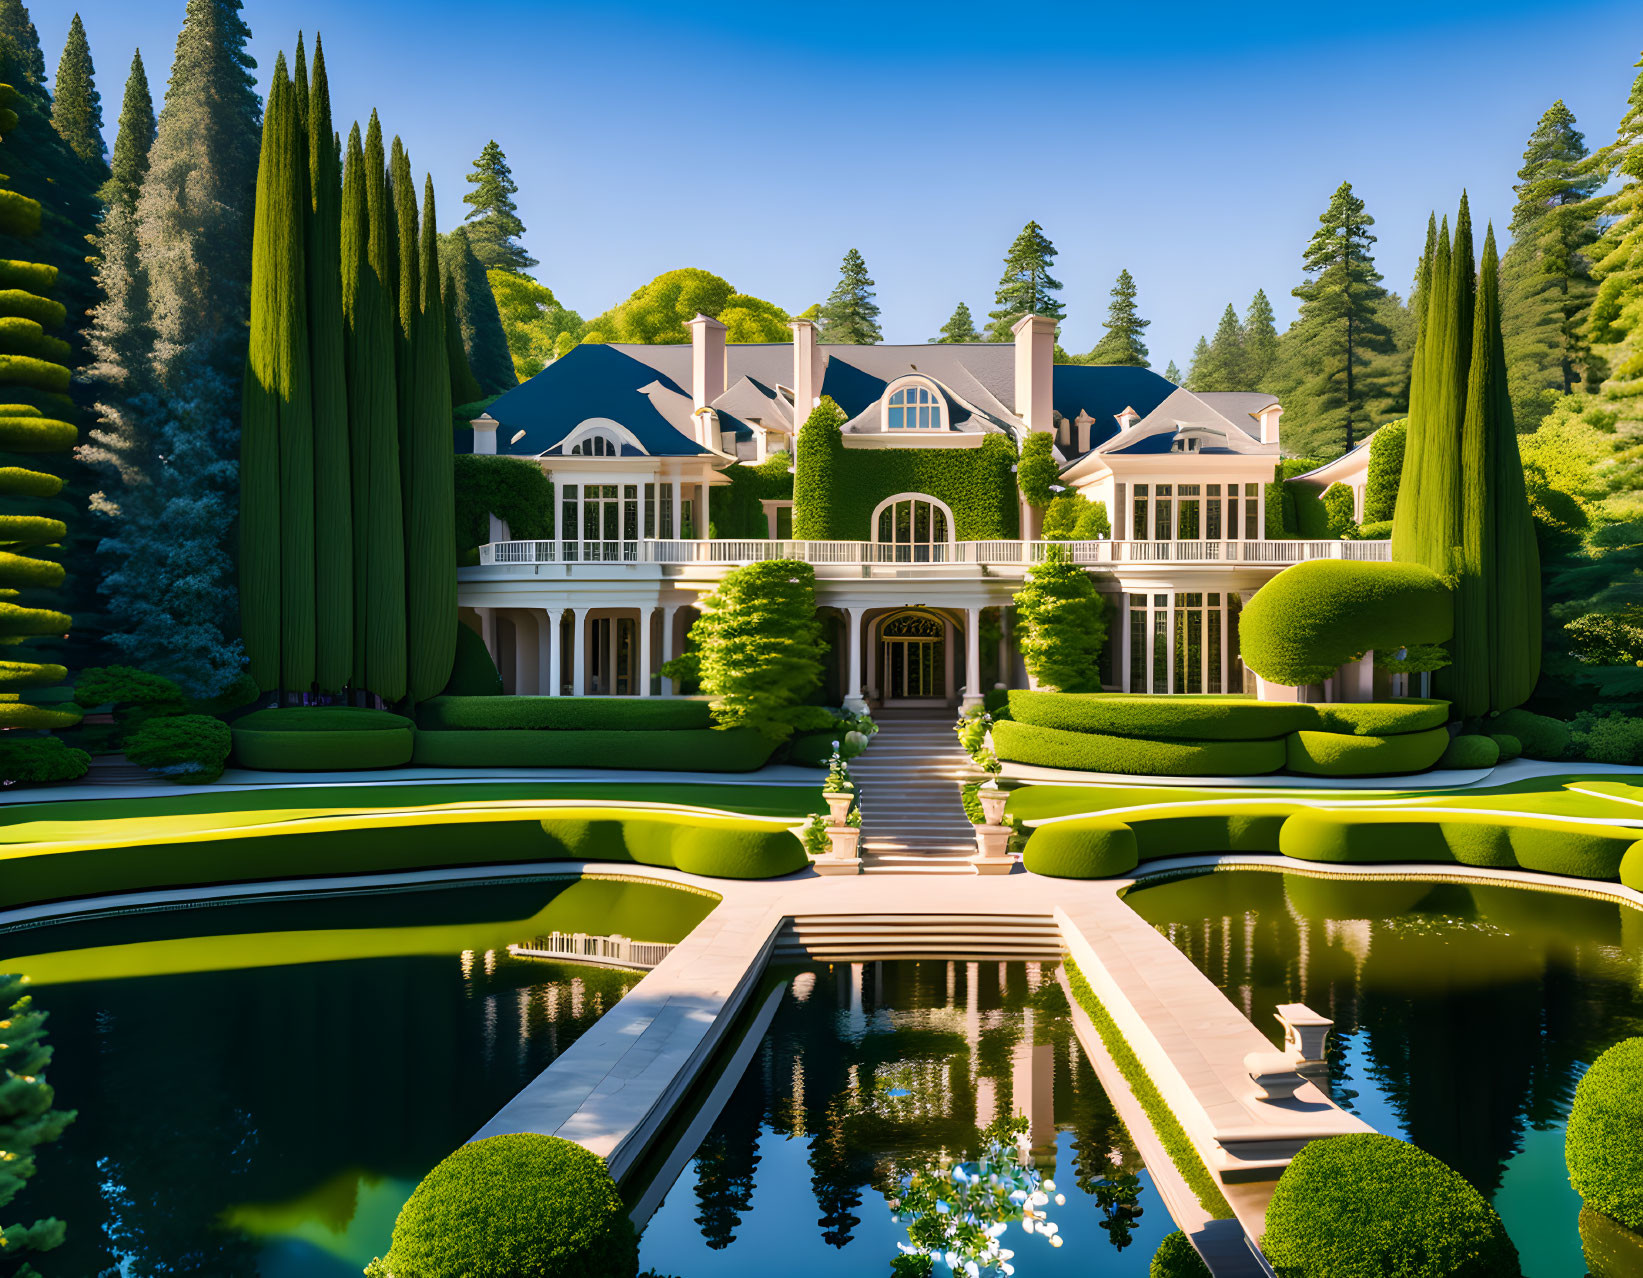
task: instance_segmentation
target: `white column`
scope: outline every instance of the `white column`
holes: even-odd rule
[[[999,605],[1000,633],[998,671],[998,682],[1003,683],[1007,689],[1014,681],[1013,629],[1011,619],[1010,605]]]
[[[639,609],[638,629],[639,633],[639,695],[645,697],[651,696],[651,633],[654,608],[646,606]]]
[[[678,606],[672,605],[663,607],[663,618],[661,640],[661,661],[664,666],[673,659],[673,637]],[[661,681],[661,690],[663,696],[674,696],[677,692],[672,680],[664,676]]]
[[[551,501],[551,533],[553,540],[552,560],[558,562],[563,558],[561,546],[560,525],[560,519],[563,496],[563,487],[556,480]]]
[[[844,701],[844,707],[855,712],[864,712],[867,708],[862,692],[863,679],[862,668],[862,620],[865,610],[860,608],[845,608],[845,612],[849,629],[849,654]]]
[[[1227,693],[1231,659],[1228,649],[1228,645],[1230,629],[1229,624],[1231,591],[1222,594],[1222,607],[1220,611],[1218,622],[1220,633],[1219,649],[1220,657],[1219,688],[1222,695]]]
[[[1118,642],[1118,685],[1120,690],[1127,693],[1134,691],[1130,686],[1131,640],[1130,601],[1128,592],[1121,589],[1119,596],[1118,623],[1119,627]]]
[[[676,474],[670,479],[671,491],[672,517],[673,538],[678,539],[683,537],[682,526],[682,491],[683,483],[681,475]]]
[[[540,691],[542,695],[556,696],[560,694],[562,661],[561,642],[561,627],[562,609],[547,609],[546,613],[548,632],[543,646],[546,664],[540,682]]]
[[[1258,516],[1257,523],[1257,539],[1265,540],[1267,536],[1266,509],[1266,483],[1259,483],[1257,487]]]
[[[710,537],[708,500],[709,486],[705,481],[696,485],[695,498],[695,525],[698,540],[706,540]]]
[[[529,695],[535,691],[538,666],[537,650],[539,639],[537,631],[535,610],[519,609],[512,613],[515,635],[515,670],[514,679],[516,695]]]
[[[609,619],[607,651],[604,667],[605,671],[606,695],[615,695],[617,687],[617,657],[619,649],[619,619],[614,616]]]
[[[1166,596],[1167,618],[1166,641],[1166,691],[1172,694],[1176,692],[1175,681],[1175,636],[1176,614],[1175,604],[1176,596],[1173,591]]]
[[[572,617],[572,693],[576,696],[585,696],[585,655],[586,641],[584,630],[587,623],[585,618],[586,610],[581,608],[571,609]]]
[[[963,708],[982,704],[980,653],[981,625],[981,607],[971,607],[967,609],[966,662],[966,684]]]

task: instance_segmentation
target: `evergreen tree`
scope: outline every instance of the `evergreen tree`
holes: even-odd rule
[[[439,274],[442,295],[443,321],[454,404],[467,404],[481,399],[484,393],[471,369],[463,341],[454,280],[441,266]],[[441,254],[445,251],[446,236],[441,236],[437,247]],[[436,258],[436,267],[442,264]]]
[[[1148,350],[1143,339],[1145,330],[1152,321],[1140,319],[1136,306],[1136,285],[1126,268],[1120,271],[1111,294],[1107,318],[1104,323],[1105,333],[1083,362],[1095,365],[1149,367]]]
[[[420,315],[415,326],[412,345],[413,390],[410,421],[404,426],[405,529],[408,675],[408,695],[413,702],[437,696],[450,680],[455,656],[457,619],[454,457],[451,438],[452,394],[440,285],[435,200],[431,176],[424,183],[419,250]]]
[[[1198,384],[1198,371],[1209,358],[1209,348],[1207,339],[1201,335],[1195,345],[1190,359],[1187,375],[1187,381],[1183,384],[1195,391],[1202,389]]]
[[[321,39],[316,36],[304,123],[308,205],[304,227],[311,379],[313,403],[314,513],[315,681],[320,692],[339,693],[350,681],[354,663],[353,515],[345,332],[341,272],[341,172],[332,121],[327,75]]]
[[[155,120],[150,90],[140,51],[134,53],[125,89],[115,144],[112,152],[110,177],[100,193],[106,206],[122,205],[134,210],[142,182],[148,172],[149,156],[155,134]]]
[[[499,269],[522,272],[539,265],[517,241],[526,232],[513,197],[518,192],[504,153],[493,138],[483,148],[466,180],[474,189],[463,197],[463,202],[473,207],[464,220],[469,244],[484,270]]]
[[[343,183],[341,253],[347,360],[351,482],[353,487],[354,670],[352,684],[393,702],[403,698],[406,684],[405,619],[405,569],[395,361],[395,295],[388,282],[390,224],[380,124],[373,112],[364,149],[356,125],[350,135]]]
[[[410,511],[410,472],[409,431],[417,413],[414,356],[417,329],[421,322],[420,237],[416,192],[408,155],[397,135],[390,146],[389,180],[394,222],[394,241],[397,249],[396,300],[396,372],[402,484],[405,490],[405,510]]]
[[[1264,290],[1258,289],[1246,312],[1242,327],[1244,370],[1244,383],[1239,390],[1263,390],[1276,373],[1279,354],[1279,342],[1273,310]]]
[[[840,280],[821,307],[820,341],[831,343],[868,345],[882,341],[882,333],[878,325],[879,306],[874,302],[874,281],[869,277],[865,260],[856,248],[847,251],[842,263]]]
[[[987,340],[999,342],[1013,340],[1012,327],[1026,314],[1035,314],[1059,321],[1064,318],[1064,305],[1056,295],[1063,285],[1049,275],[1049,269],[1058,252],[1036,221],[1030,221],[1016,237],[1004,258],[1004,270],[995,298],[998,309],[990,313]]]
[[[26,977],[0,974],[0,1024],[5,1026],[4,1042],[0,1042],[0,1078],[6,1081],[0,1089],[0,1204],[10,1203],[23,1188],[35,1170],[35,1150],[58,1139],[66,1127],[76,1119],[76,1112],[54,1109],[55,1094],[45,1075],[54,1051],[47,1045],[45,1030],[46,1013],[33,1010],[31,997],[24,992]],[[63,1221],[50,1217],[27,1225],[17,1224],[4,1227],[5,1253],[21,1267],[14,1272],[21,1278],[37,1273],[19,1255],[23,1252],[46,1252],[62,1244],[66,1231]]]
[[[1605,179],[1619,177],[1619,189],[1602,199],[1601,211],[1607,225],[1593,252],[1593,275],[1600,282],[1587,325],[1592,343],[1615,348],[1610,352],[1613,363],[1611,394],[1635,395],[1639,388],[1633,384],[1643,373],[1643,345],[1636,340],[1643,331],[1643,73],[1635,79],[1615,140],[1600,151],[1594,161]]]
[[[0,41],[9,44],[12,51],[7,74],[16,89],[26,98],[33,97],[44,107],[49,104],[45,88],[45,62],[38,35],[27,9],[19,0],[0,0]]]
[[[480,389],[481,396],[497,395],[515,386],[518,382],[496,300],[488,281],[485,269],[473,249],[467,227],[459,226],[440,238],[441,268],[460,328],[462,342],[472,374]]]
[[[103,582],[115,628],[109,639],[137,665],[170,675],[198,696],[220,692],[239,675],[233,562],[224,535],[236,516],[239,392],[246,350],[251,238],[261,117],[239,0],[190,0],[136,211],[137,253],[146,278],[153,340],[147,371],[154,397],[139,481],[123,490],[120,522],[101,546],[112,565]]]
[[[54,86],[52,124],[69,148],[83,161],[101,168],[103,160],[102,118],[100,97],[95,87],[93,62],[83,23],[77,12],[72,19],[60,58]]]
[[[1052,553],[1033,567],[1014,599],[1020,621],[1020,645],[1026,669],[1042,687],[1065,692],[1079,692],[1100,687],[1099,659],[1106,637],[1107,621],[1105,608],[1090,576],[1063,553]]]
[[[1512,242],[1500,266],[1506,349],[1514,413],[1521,430],[1534,429],[1557,398],[1581,385],[1590,358],[1585,321],[1595,291],[1588,258],[1598,237],[1597,207],[1592,198],[1602,183],[1601,174],[1587,163],[1587,147],[1573,115],[1560,99],[1547,110],[1529,139],[1516,190],[1518,196],[1510,226]]]
[[[313,414],[303,229],[310,210],[305,196],[307,148],[297,117],[295,94],[282,52],[275,62],[263,128],[252,255],[250,336],[243,387],[240,466],[239,575],[242,636],[252,678],[261,689],[309,690],[315,678],[314,462]]]
[[[1182,385],[1183,381],[1183,375],[1173,360],[1169,360],[1164,373],[1165,378],[1172,383],[1178,386]]]
[[[1393,343],[1379,311],[1386,295],[1370,249],[1376,238],[1368,230],[1374,223],[1349,183],[1343,183],[1333,195],[1304,254],[1304,268],[1310,278],[1293,290],[1301,305],[1297,320],[1285,338],[1289,393],[1286,399],[1286,444],[1304,455],[1335,455],[1351,449],[1384,409],[1388,389],[1372,367],[1373,356],[1390,352]]]
[[[937,344],[973,343],[980,340],[970,311],[966,303],[960,302],[951,316],[943,326],[938,337],[930,341]]]
[[[1246,370],[1242,326],[1232,305],[1228,304],[1202,360],[1194,364],[1194,390],[1206,392],[1238,391],[1252,389]]]

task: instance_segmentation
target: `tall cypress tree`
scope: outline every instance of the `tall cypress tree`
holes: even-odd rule
[[[842,261],[840,280],[820,309],[820,337],[823,342],[846,344],[873,344],[882,340],[882,333],[877,321],[880,309],[874,300],[874,281],[870,278],[864,258],[856,248],[850,248]]]
[[[454,404],[466,404],[482,399],[483,392],[471,369],[462,337],[462,331],[454,281],[446,271],[439,269],[439,276],[448,362]],[[441,237],[436,249],[442,250],[445,237]],[[441,266],[437,255],[435,266]]]
[[[394,221],[394,237],[399,250],[396,299],[396,378],[403,486],[406,509],[410,509],[411,424],[417,413],[414,356],[417,329],[421,323],[420,240],[416,193],[408,156],[399,137],[395,135],[390,148],[389,179]]]
[[[241,425],[239,578],[242,632],[251,678],[262,688],[307,691],[314,681],[314,493],[312,400],[304,251],[306,142],[299,129],[294,92],[283,53],[276,59],[263,128],[252,255],[250,324]]]
[[[463,202],[473,207],[464,220],[468,240],[484,270],[496,269],[523,272],[539,264],[517,241],[526,232],[513,198],[517,189],[504,153],[495,140],[491,139],[485,144],[466,180],[474,188],[463,197]]]
[[[463,345],[472,374],[480,389],[480,396],[498,395],[518,384],[498,306],[482,264],[473,250],[467,228],[459,226],[440,238],[441,268],[460,326]]]
[[[1105,327],[1107,331],[1085,359],[1086,364],[1149,367],[1148,350],[1143,339],[1144,331],[1152,322],[1140,318],[1136,304],[1137,289],[1132,275],[1125,269],[1120,271],[1112,291]]]
[[[1446,216],[1423,259],[1417,294],[1420,324],[1412,369],[1410,403],[1404,457],[1392,538],[1392,554],[1396,560],[1426,564],[1443,574],[1449,572],[1449,548],[1455,544],[1445,512],[1453,509],[1456,499],[1450,492],[1457,482],[1458,455],[1439,438],[1442,353],[1445,328],[1455,321],[1448,312],[1451,245]],[[1445,431],[1458,431],[1458,427],[1442,421]],[[1448,454],[1445,465],[1438,465],[1440,454]]]
[[[1038,223],[1030,221],[1016,237],[1006,254],[1003,273],[995,297],[996,310],[990,313],[987,340],[1000,342],[1013,340],[1012,327],[1026,314],[1036,314],[1059,321],[1064,318],[1065,307],[1057,296],[1063,285],[1048,273],[1057,251]]]
[[[431,177],[425,179],[421,222],[419,271],[420,313],[414,332],[411,359],[413,378],[411,416],[405,428],[405,454],[408,690],[411,701],[423,701],[438,694],[450,680],[455,655],[457,616],[453,451],[451,441],[451,388],[438,264],[438,241],[434,193]]]
[[[937,338],[931,339],[931,343],[973,343],[980,340],[970,311],[966,303],[960,302],[948,321],[943,325]]]
[[[313,396],[316,643],[315,679],[320,692],[339,693],[352,678],[354,641],[353,520],[345,330],[341,274],[341,172],[333,130],[328,82],[321,40],[316,36],[305,118],[308,207],[305,227],[311,380]]]
[[[1250,389],[1245,367],[1242,326],[1233,307],[1229,302],[1208,345],[1203,359],[1194,365],[1194,390],[1209,392],[1237,391]]]
[[[1263,290],[1258,289],[1246,312],[1242,327],[1245,384],[1238,389],[1264,390],[1276,372],[1279,355],[1279,342],[1272,305]]]
[[[1543,114],[1525,149],[1511,224],[1512,242],[1501,264],[1503,320],[1514,413],[1521,430],[1534,429],[1558,397],[1576,388],[1584,379],[1590,352],[1585,330],[1587,313],[1595,293],[1589,256],[1598,237],[1597,207],[1592,198],[1602,184],[1602,174],[1587,162],[1587,148],[1572,114],[1560,99]]]
[[[59,62],[54,87],[52,125],[79,159],[101,169],[103,162],[102,118],[100,97],[96,89],[94,67],[88,40],[80,16],[77,12],[72,19]]]

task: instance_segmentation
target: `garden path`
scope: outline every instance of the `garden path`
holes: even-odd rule
[[[973,873],[969,860],[976,854],[975,831],[964,811],[960,795],[961,783],[978,775],[953,733],[951,717],[880,712],[879,730],[866,751],[850,762],[851,776],[860,790],[863,819],[860,855],[864,873]]]

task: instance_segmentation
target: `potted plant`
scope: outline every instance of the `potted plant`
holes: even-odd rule
[[[855,800],[855,787],[850,778],[848,768],[839,750],[839,742],[835,740],[833,752],[829,761],[828,775],[824,784],[823,796],[829,807],[829,825],[836,827],[843,824]]]
[[[992,826],[1002,823],[1009,792],[998,786],[998,778],[1003,766],[994,752],[988,750],[980,763],[989,777],[978,789],[978,795],[987,825]]]

